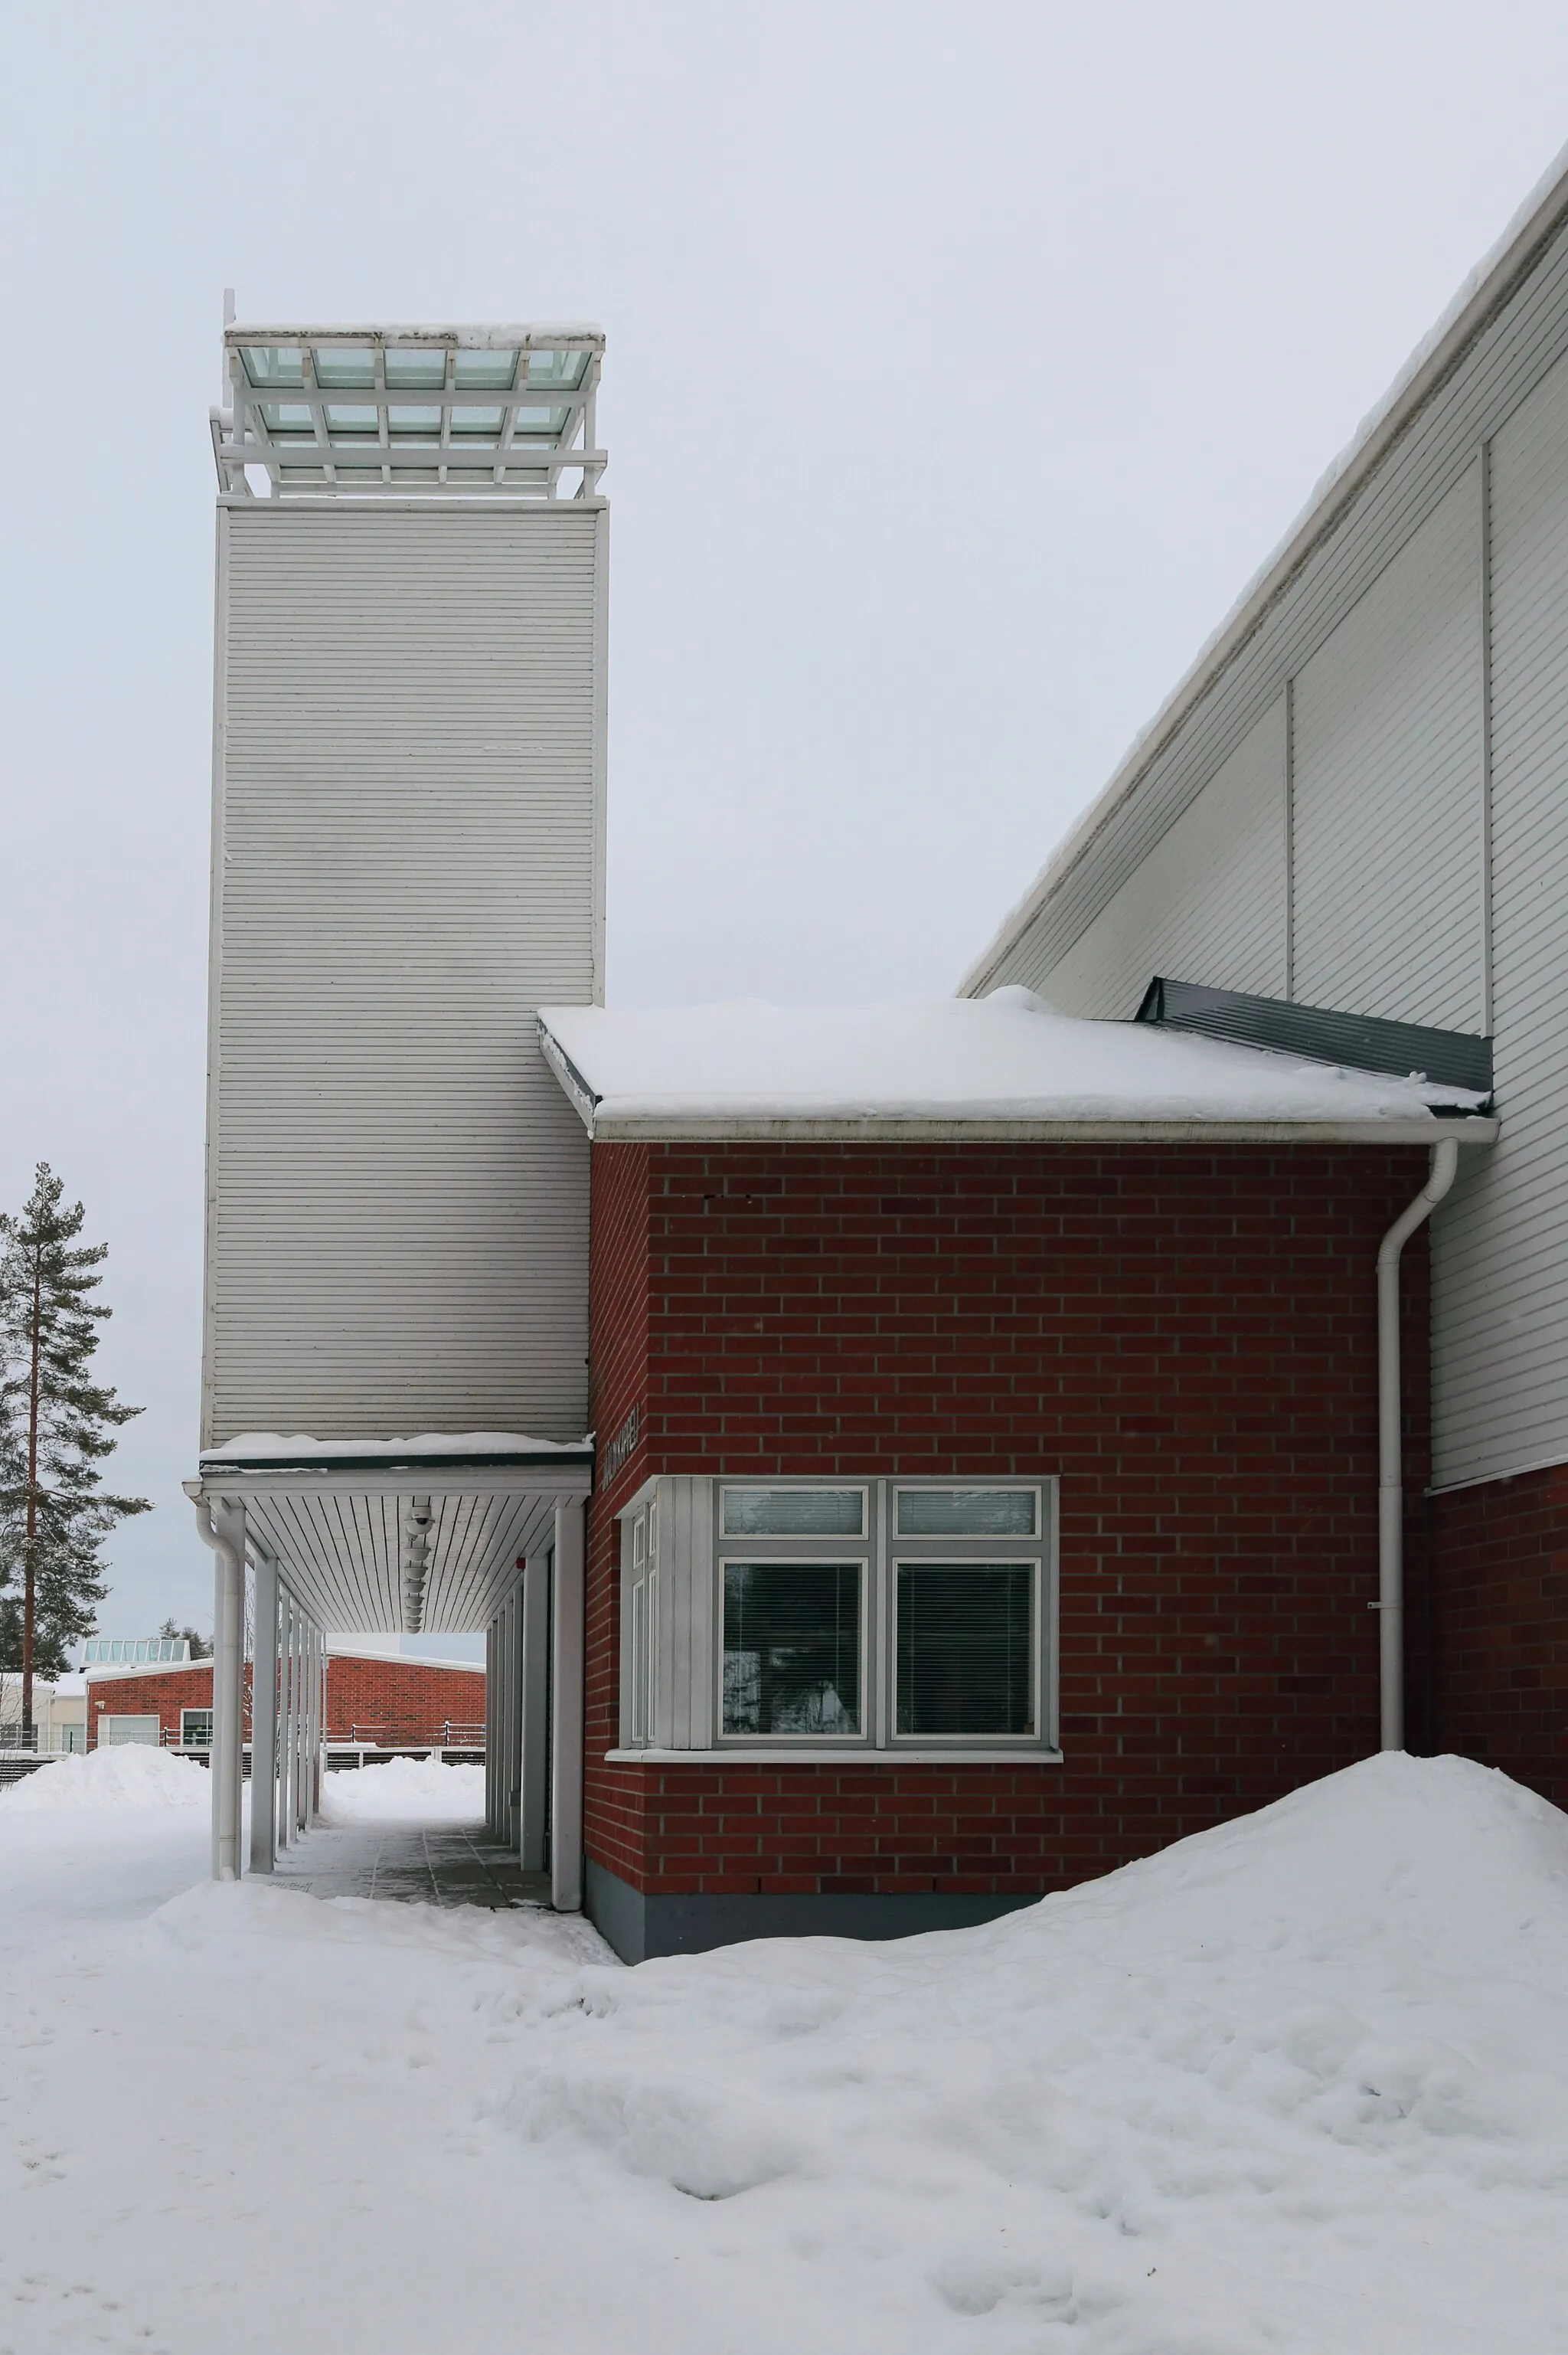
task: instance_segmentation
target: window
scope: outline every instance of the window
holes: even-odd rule
[[[863,1571],[860,1563],[726,1562],[723,1572],[722,1731],[728,1735],[859,1738],[862,1725],[861,1630]]]
[[[100,1747],[130,1744],[159,1745],[161,1742],[161,1721],[156,1714],[140,1715],[106,1713],[100,1715],[98,1721],[98,1742]]]
[[[931,1758],[1055,1752],[1055,1481],[969,1482],[890,1479],[733,1482],[686,1475],[654,1476],[621,1511],[621,1743],[627,1750],[890,1757],[901,1752]]]
[[[181,1747],[208,1748],[212,1745],[213,1710],[185,1708],[181,1713]]]

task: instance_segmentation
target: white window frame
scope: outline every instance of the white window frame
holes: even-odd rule
[[[213,1708],[209,1705],[202,1707],[182,1707],[180,1716],[180,1747],[211,1747]],[[207,1737],[206,1742],[191,1743],[187,1730],[188,1721],[194,1717],[205,1718],[207,1721]]]
[[[619,1746],[607,1753],[610,1764],[697,1756],[775,1762],[840,1757],[869,1763],[1032,1761],[1058,1764],[1059,1505],[1057,1476],[1045,1474],[1031,1478],[654,1476],[620,1510],[621,1698]],[[899,1566],[966,1561],[1025,1562],[1034,1567],[1032,1679],[1036,1732],[1028,1735],[899,1735],[896,1731],[896,1574]],[[740,1734],[723,1732],[724,1574],[727,1561],[772,1565],[863,1563],[860,1734]],[[723,1529],[724,1492],[732,1489],[859,1489],[863,1495],[863,1538],[726,1536]],[[897,1492],[1026,1491],[1036,1496],[1036,1536],[895,1536]],[[634,1590],[652,1571],[654,1620],[637,1646]],[[641,1515],[662,1534],[662,1550],[633,1560]],[[634,1648],[646,1659],[647,1700],[634,1711]]]

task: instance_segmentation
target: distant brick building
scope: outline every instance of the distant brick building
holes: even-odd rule
[[[485,1715],[485,1677],[482,1668],[344,1650],[329,1650],[326,1657],[326,1736],[328,1742],[385,1748],[479,1745]],[[157,1741],[165,1746],[205,1747],[211,1735],[212,1661],[89,1669],[86,1679],[89,1746],[113,1740]],[[249,1738],[249,1668],[246,1671],[246,1721]]]

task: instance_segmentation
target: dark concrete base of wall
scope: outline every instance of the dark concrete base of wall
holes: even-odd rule
[[[584,1911],[624,1962],[634,1963],[661,1955],[701,1952],[757,1938],[820,1935],[881,1940],[980,1924],[1037,1902],[1033,1897],[1012,1895],[645,1895],[590,1859],[586,1863]]]

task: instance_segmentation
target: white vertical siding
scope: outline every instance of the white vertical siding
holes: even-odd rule
[[[1493,1013],[1500,1142],[1489,1155],[1462,1160],[1460,1182],[1439,1215],[1435,1239],[1435,1444],[1437,1484],[1463,1483],[1568,1457],[1568,360],[1549,374],[1494,439],[1491,474],[1491,778]]]
[[[1065,1012],[1104,1019],[1132,1016],[1151,976],[1157,973],[1212,986],[1270,996],[1286,995],[1286,700],[1282,695],[1142,860],[1056,966],[1039,983],[1044,994]]]
[[[1305,1004],[1479,1033],[1484,1029],[1480,488],[1478,463],[1436,508],[1298,676],[1294,689],[1293,788],[1295,997]]]
[[[575,1436],[586,1416],[588,1158],[582,1130],[535,1050],[533,1008],[599,995],[604,512],[577,508],[278,506],[220,509],[217,783],[204,1445],[257,1428],[350,1437],[477,1428]]]

